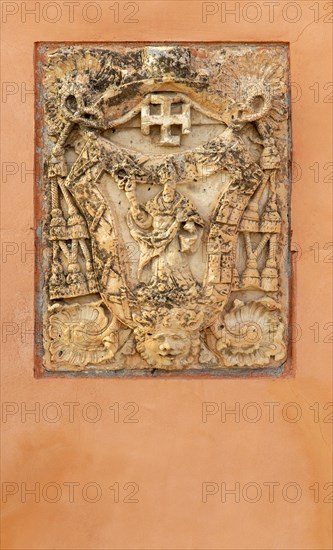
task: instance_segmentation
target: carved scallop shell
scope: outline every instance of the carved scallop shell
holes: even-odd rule
[[[115,327],[108,319],[103,309],[98,301],[98,305],[72,305],[64,306],[55,313],[50,316],[49,335],[51,339],[49,347],[52,361],[59,363],[69,363],[73,365],[77,365],[84,366],[90,363],[99,363],[113,357],[117,347],[117,341]]]
[[[279,126],[279,122],[287,117],[287,90],[283,76],[284,68],[275,60],[273,55],[266,51],[258,50],[254,52],[250,49],[237,55],[232,52],[226,55],[224,60],[221,64],[220,79],[223,83],[224,91],[234,105],[230,105],[230,115],[234,121],[238,120],[249,121],[260,120],[260,133],[267,138]]]
[[[246,367],[261,367],[267,365],[273,357],[276,361],[284,359],[286,351],[286,347],[283,340],[284,328],[283,324],[280,320],[276,311],[279,306],[274,300],[267,298],[261,300],[249,302],[245,304],[239,300],[235,300],[232,309],[224,316],[224,324],[220,329],[217,342],[217,349],[223,358],[226,366]]]

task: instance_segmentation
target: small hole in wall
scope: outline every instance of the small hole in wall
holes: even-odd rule
[[[157,124],[155,125],[151,125],[150,128],[150,132],[149,132],[151,137],[155,137],[159,139],[160,137],[161,126]]]
[[[96,117],[96,115],[92,113],[84,113],[83,116],[83,118],[88,120],[95,119]]]
[[[77,101],[74,95],[70,95],[66,98],[65,103],[66,105],[69,110],[73,113],[75,113],[77,109],[78,105],[77,106]]]
[[[175,104],[171,104],[171,114],[181,114],[182,112],[182,103],[173,103]]]
[[[150,114],[153,115],[160,115],[161,113],[161,105],[159,104],[150,104]]]
[[[181,134],[181,126],[179,125],[171,125],[171,135],[175,135],[176,136]]]
[[[254,112],[259,112],[263,109],[265,101],[263,96],[257,95],[259,96],[254,96],[251,101],[251,106]]]

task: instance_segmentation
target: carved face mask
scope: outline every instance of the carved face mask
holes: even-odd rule
[[[191,338],[188,332],[180,327],[165,328],[163,327],[152,334],[149,333],[146,337],[144,344],[144,354],[149,362],[160,367],[172,367],[179,368],[180,364],[184,364],[191,351]]]

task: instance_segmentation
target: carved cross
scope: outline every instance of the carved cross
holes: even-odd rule
[[[160,126],[160,137],[159,144],[167,146],[176,146],[180,145],[180,135],[172,135],[172,126],[181,126],[181,134],[189,134],[191,126],[191,121],[190,104],[185,102],[183,97],[178,94],[156,94],[149,95],[146,102],[141,109],[141,130],[144,135],[150,135],[150,127],[156,125]]]

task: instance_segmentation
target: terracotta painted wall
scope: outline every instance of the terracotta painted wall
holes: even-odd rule
[[[332,331],[330,270],[332,261],[331,208],[332,170],[331,155],[332,144],[330,124],[332,100],[331,47],[331,3],[302,1],[290,2],[220,2],[145,0],[137,2],[60,2],[2,2],[2,285],[2,362],[3,438],[2,492],[3,510],[2,549],[249,549],[324,550],[332,548],[330,531],[332,491],[331,453],[332,415],[332,377],[330,367]],[[294,252],[292,294],[292,360],[295,374],[281,379],[219,379],[205,380],[155,379],[34,379],[33,374],[34,340],[34,223],[34,41],[231,41],[242,42],[273,41],[290,43],[292,91],[292,146],[293,150],[292,237]],[[224,415],[226,408],[236,412]],[[224,492],[235,488],[234,494]]]

